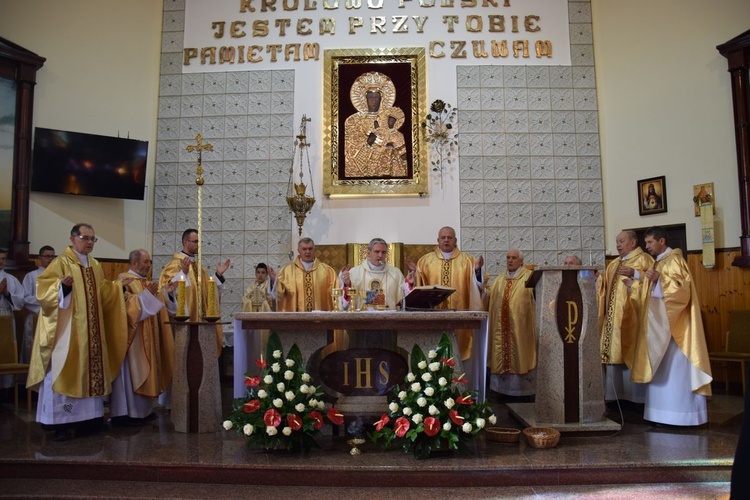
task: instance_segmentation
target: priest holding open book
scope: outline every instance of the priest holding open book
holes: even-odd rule
[[[444,309],[469,310],[482,310],[482,300],[481,296],[483,256],[476,259],[470,255],[462,252],[457,247],[457,240],[455,230],[447,226],[440,229],[437,240],[438,245],[434,251],[421,257],[417,264],[417,284],[421,286],[426,285],[439,285],[452,288],[457,291],[451,295],[437,308]],[[462,361],[471,357],[472,347],[472,330],[456,330],[456,336]]]

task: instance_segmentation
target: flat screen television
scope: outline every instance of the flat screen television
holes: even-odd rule
[[[59,193],[114,198],[140,200],[144,198],[146,168],[149,142],[137,140],[42,128],[37,127],[35,131],[32,164],[31,190],[38,192]]]

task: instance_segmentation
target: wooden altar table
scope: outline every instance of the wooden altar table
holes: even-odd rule
[[[303,357],[307,360],[318,350],[327,346],[331,337],[328,333],[334,330],[354,331],[366,335],[377,335],[381,332],[396,332],[398,345],[407,355],[416,343],[426,352],[436,347],[441,333],[447,330],[473,329],[473,344],[472,357],[464,363],[464,370],[469,381],[469,388],[476,392],[480,401],[484,400],[485,394],[488,329],[488,313],[483,311],[457,311],[431,310],[427,311],[312,312],[244,312],[234,314],[234,397],[243,397],[245,393],[244,373],[255,369],[254,361],[260,357],[261,341],[261,330],[274,330],[279,335],[286,352],[295,342],[302,352]]]

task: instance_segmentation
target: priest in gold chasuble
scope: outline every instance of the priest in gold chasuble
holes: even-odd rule
[[[438,244],[434,251],[421,257],[417,263],[417,286],[440,285],[452,288],[457,290],[437,307],[441,309],[468,310],[482,310],[481,282],[482,283],[481,271],[484,260],[481,256],[476,260],[470,255],[462,252],[456,247],[457,241],[454,229],[446,226],[440,229],[437,240]],[[456,336],[462,361],[468,359],[472,352],[472,330],[456,330]]]
[[[298,243],[298,257],[291,263],[282,268],[276,277],[269,269],[270,278],[277,281],[271,293],[276,300],[277,310],[281,312],[331,311],[333,307],[331,292],[336,283],[336,274],[333,268],[322,262],[314,256],[314,241],[309,238],[301,238]]]
[[[628,230],[620,232],[616,238],[616,245],[619,257],[608,265],[603,280],[598,281],[598,301],[601,357],[605,372],[605,400],[623,399],[638,403],[644,403],[645,387],[632,383],[630,370],[632,366],[636,339],[639,327],[635,316],[626,312],[628,300],[628,287],[625,280],[640,280],[647,269],[653,267],[653,259],[639,247],[636,232]]]
[[[537,340],[535,326],[535,305],[532,288],[527,288],[526,283],[532,274],[531,270],[524,267],[523,253],[516,249],[510,249],[506,257],[507,266],[505,272],[494,280],[489,293],[489,345],[490,389],[501,394],[516,396],[530,396],[536,393]]]
[[[666,242],[667,235],[662,227],[648,228],[645,234],[646,249],[656,260],[654,266],[646,271],[640,287],[632,289],[631,299],[640,327],[632,371],[632,380],[645,383],[646,390],[644,420],[670,425],[687,426],[702,425],[708,421],[706,396],[711,396],[711,370],[698,296],[690,271],[680,249],[671,249]]]
[[[129,257],[130,267],[129,272],[120,274],[119,279],[123,280],[132,279],[126,286],[126,306],[128,317],[128,351],[118,377],[114,380],[110,404],[110,415],[115,423],[117,418],[128,419],[143,419],[151,415],[157,397],[169,388],[173,373],[174,341],[164,297],[176,287],[175,283],[169,284],[162,294],[158,292],[158,282],[148,281],[147,277],[152,267],[151,257],[146,250],[139,249],[131,252]]]
[[[163,268],[159,280],[160,293],[170,284],[184,279],[186,283],[186,306],[190,321],[204,321],[199,316],[198,298],[196,285],[200,278],[201,304],[204,315],[207,309],[209,288],[209,276],[208,269],[202,265],[199,271],[196,259],[198,252],[199,235],[196,229],[188,229],[183,232],[182,239],[183,249],[173,255],[173,259]],[[223,274],[229,268],[230,260],[228,259],[224,262],[219,264],[216,269],[215,278],[217,293],[216,299],[217,311],[219,311],[221,293],[226,287]],[[217,356],[221,355],[222,343],[222,329],[220,325],[216,325],[217,339]],[[174,311],[168,311],[173,315]]]
[[[53,261],[38,278],[36,295],[40,306],[40,315],[34,340],[27,386],[39,390],[37,421],[43,424],[52,425],[89,421],[101,423],[103,412],[103,397],[110,393],[112,381],[117,375],[126,353],[128,340],[126,316],[122,282],[106,280],[100,264],[90,254],[97,240],[92,226],[78,223],[71,231],[71,247]],[[57,428],[55,438],[66,439],[65,431]]]

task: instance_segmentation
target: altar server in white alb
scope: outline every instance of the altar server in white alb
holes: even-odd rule
[[[4,270],[7,257],[7,252],[4,250],[0,250],[0,315],[10,317],[10,324],[11,332],[15,333],[14,311],[18,311],[22,309],[24,305],[24,291],[22,286],[18,279]],[[0,379],[0,388],[7,388],[12,386],[13,376],[2,376]]]
[[[632,285],[631,294],[649,294],[648,308],[642,308],[638,315],[641,327],[636,346],[632,376],[634,382],[647,383],[644,413],[644,419],[656,423],[681,426],[694,426],[706,423],[708,418],[706,397],[711,395],[712,377],[696,288],[686,262],[680,250],[667,247],[666,233],[661,227],[652,227],[645,234],[646,249],[656,260],[652,268],[645,271],[645,283]],[[642,303],[635,299],[634,304]]]
[[[29,312],[26,316],[23,338],[19,356],[19,362],[24,363],[29,363],[30,359],[31,347],[33,343],[34,334],[40,309],[38,300],[36,298],[36,281],[38,277],[55,257],[55,251],[53,247],[46,245],[40,248],[38,256],[38,268],[30,272],[25,275],[23,281],[25,309]]]
[[[388,247],[387,243],[381,238],[374,238],[369,242],[365,261],[354,267],[344,266],[338,276],[340,285],[345,288],[354,288],[362,295],[367,306],[385,306],[389,309],[395,309],[397,303],[414,287],[416,266],[412,262],[407,263],[411,268],[406,278],[399,269],[386,262]],[[342,296],[341,301],[343,309],[348,309],[350,304],[349,296]]]

